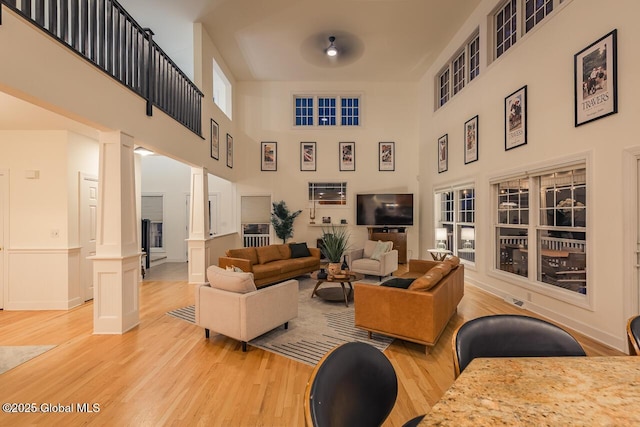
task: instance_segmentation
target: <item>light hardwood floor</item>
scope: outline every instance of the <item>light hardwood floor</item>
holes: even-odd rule
[[[249,352],[243,353],[238,342],[215,334],[207,341],[201,328],[167,315],[167,311],[193,303],[193,286],[179,280],[156,280],[161,277],[176,278],[182,274],[167,264],[164,275],[161,268],[152,267],[141,287],[140,325],[125,335],[92,335],[93,304],[89,303],[69,311],[0,312],[0,345],[57,345],[52,350],[0,375],[0,402],[55,404],[99,403],[99,413],[12,414],[0,413],[0,425],[133,425],[292,426],[304,426],[302,397],[312,367],[249,346]],[[423,346],[397,340],[385,351],[396,371],[399,383],[397,404],[384,426],[401,426],[406,420],[428,411],[454,381],[451,341],[453,330],[466,320],[483,315],[499,313],[528,313],[472,286],[467,286],[458,311],[429,355],[425,355]],[[623,354],[575,333],[589,355],[621,355]]]

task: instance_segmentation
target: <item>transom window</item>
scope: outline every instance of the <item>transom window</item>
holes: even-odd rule
[[[295,122],[296,126],[313,126],[313,109],[314,101],[313,97],[295,97]]]
[[[336,126],[336,98],[324,98],[320,97],[322,98],[318,98],[318,124],[321,126]]]
[[[317,123],[317,126],[359,126],[361,117],[361,101],[360,97],[314,96],[294,96],[294,126],[300,126],[311,127]]]
[[[553,12],[554,8],[560,4],[564,0],[507,0],[499,5],[493,16],[495,45],[495,58],[499,57],[515,44],[520,37],[527,33],[543,20],[547,16]]]
[[[588,287],[587,276],[587,242],[586,238],[587,216],[587,192],[586,169],[583,164],[572,167],[547,171],[501,182],[494,184],[497,202],[496,247],[498,251],[496,258],[496,268],[503,271],[528,278],[542,284],[574,294],[587,294]]]
[[[480,72],[480,65],[479,33],[477,29],[474,34],[439,73],[436,81],[437,107],[441,107],[448,102],[450,98],[460,92],[465,86],[469,82],[478,76]]]

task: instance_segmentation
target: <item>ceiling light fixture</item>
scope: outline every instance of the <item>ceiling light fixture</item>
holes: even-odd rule
[[[136,147],[133,152],[142,156],[146,156],[149,155],[154,154],[154,152],[143,147]]]
[[[329,37],[330,45],[326,50],[326,54],[331,57],[335,57],[338,53],[338,50],[334,44],[335,39],[334,35]]]

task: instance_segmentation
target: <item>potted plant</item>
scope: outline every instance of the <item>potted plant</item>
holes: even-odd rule
[[[283,240],[283,244],[286,243],[286,239],[293,236],[293,223],[295,219],[302,211],[302,209],[292,213],[290,212],[284,201],[272,203],[273,211],[271,214],[271,222],[274,228],[276,235]]]
[[[328,271],[332,275],[336,275],[340,273],[341,267],[340,261],[342,256],[348,248],[348,243],[349,235],[344,228],[332,226],[330,229],[323,229],[322,240],[322,246],[321,250],[323,254],[329,261]]]

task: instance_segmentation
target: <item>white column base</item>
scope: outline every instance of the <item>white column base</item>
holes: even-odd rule
[[[123,258],[93,258],[94,296],[94,334],[122,334],[133,328],[139,324],[139,292],[140,254]]]
[[[211,255],[211,246],[213,242],[213,239],[208,239],[204,240],[200,239],[188,239],[188,280],[190,284],[203,284],[208,282],[206,275],[206,270],[208,266],[212,264]],[[217,266],[217,259],[213,263]]]

